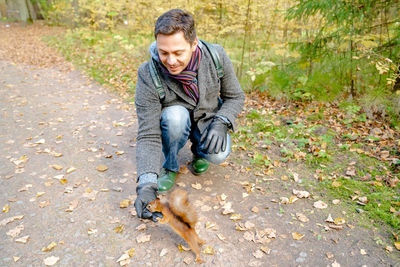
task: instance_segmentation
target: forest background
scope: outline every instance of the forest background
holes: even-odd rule
[[[186,9],[194,15],[199,38],[223,46],[231,58],[243,89],[249,96],[241,126],[234,136],[234,150],[243,152],[251,166],[245,170],[254,170],[259,177],[271,174],[275,168],[289,162],[307,162],[314,172],[312,176],[335,195],[353,200],[354,208],[361,204],[354,195],[365,195],[371,205],[362,205],[371,220],[378,224],[383,221],[394,230],[393,237],[398,242],[400,225],[399,175],[400,171],[399,133],[400,127],[400,1],[394,0],[369,1],[365,0],[229,0],[206,1],[182,0],[129,1],[125,0],[0,0],[0,11],[4,20],[18,19],[28,23],[36,19],[44,19],[47,24],[64,28],[63,33],[57,36],[47,37],[46,41],[60,50],[64,56],[99,82],[117,91],[129,100],[134,98],[137,67],[149,58],[148,47],[154,40],[153,32],[155,21],[159,15],[172,8]],[[274,145],[278,147],[277,155],[271,152]],[[289,179],[283,175],[282,180]]]

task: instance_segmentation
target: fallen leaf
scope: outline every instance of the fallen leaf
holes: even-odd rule
[[[77,169],[75,167],[71,167],[66,170],[66,174],[69,174],[75,171]]]
[[[331,215],[332,214],[329,214],[327,219],[325,221],[330,223],[334,223],[334,221]]]
[[[190,251],[190,248],[184,246],[180,244],[177,245],[178,249],[182,252],[183,251]]]
[[[146,224],[142,223],[144,224],[141,224],[135,228],[135,229],[139,231],[144,230],[148,229],[147,228]]]
[[[242,219],[241,214],[232,214],[230,218],[230,219],[234,221],[238,221]]]
[[[5,213],[9,212],[10,208],[11,207],[7,204],[3,206],[2,211],[4,213]]]
[[[14,262],[18,262],[16,261],[20,260],[21,257],[13,256],[13,257]]]
[[[132,203],[131,202],[129,199],[125,199],[121,201],[120,204],[120,208],[125,208],[130,207],[128,206]]]
[[[16,227],[8,231],[9,232],[5,233],[13,238],[17,237],[22,231],[23,229],[24,231],[24,226],[25,225],[21,224]]]
[[[304,214],[300,213],[296,213],[296,217],[297,217],[299,221],[304,222],[308,222],[309,220]]]
[[[335,181],[337,180],[333,181],[331,185],[333,186],[331,187],[336,187],[337,188],[341,186],[343,184],[339,181]]]
[[[332,264],[332,267],[341,267],[341,266],[337,261],[336,263],[336,259]]]
[[[165,256],[168,252],[168,249],[167,248],[163,248],[161,251],[159,256],[161,257]]]
[[[298,240],[302,239],[305,235],[304,234],[300,234],[296,232],[294,232],[293,231],[292,236],[294,240]]]
[[[1,220],[3,221],[0,221],[0,226],[5,226],[7,224],[12,222],[16,220],[20,220],[25,217],[23,216],[25,215],[19,215],[11,217]]]
[[[336,225],[342,225],[346,223],[346,219],[342,218],[338,217],[340,218],[335,218],[334,223]]]
[[[335,206],[336,205],[340,203],[340,200],[339,199],[336,199],[332,200],[332,202]]]
[[[265,246],[261,246],[260,249],[262,251],[266,254],[269,255],[271,251],[271,249]]]
[[[39,192],[36,194],[36,198],[40,197],[46,193],[44,192]]]
[[[137,235],[136,241],[137,239],[137,243],[144,243],[150,241],[151,235],[149,235],[151,234],[147,235],[144,233],[140,234],[138,237]]]
[[[122,233],[124,228],[124,225],[123,224],[119,226],[115,228],[114,227],[114,231],[117,233]]]
[[[44,252],[48,252],[55,248],[57,245],[57,243],[53,242],[51,242],[47,247],[43,247],[41,251]]]
[[[39,207],[42,208],[43,208],[49,205],[50,204],[49,200],[44,200],[46,201],[42,201],[39,203]]]
[[[50,257],[46,257],[48,258],[44,259],[44,264],[47,266],[52,266],[58,262],[59,261],[59,257],[52,256]]]
[[[292,195],[289,200],[289,204],[293,204],[295,202],[299,199],[297,196]]]
[[[255,224],[249,221],[246,221],[244,225],[246,229],[251,229],[255,227]]]
[[[51,165],[52,168],[56,170],[62,170],[63,168],[63,166],[56,164]]]
[[[334,258],[334,254],[331,252],[327,252],[326,255],[327,258],[330,259]]]
[[[398,251],[399,249],[400,251],[400,242],[395,242],[394,245]]]
[[[92,235],[97,233],[99,231],[97,229],[93,229],[89,228],[88,231],[88,235]]]
[[[218,238],[222,241],[225,241],[226,239],[223,235],[219,233],[220,234],[216,234]]]
[[[235,211],[232,208],[232,202],[228,202],[224,204],[222,208],[223,209],[222,214],[225,215],[233,213]]]
[[[108,167],[104,165],[101,165],[97,166],[96,170],[100,172],[104,172],[108,170]]]
[[[118,264],[119,262],[120,266],[124,266],[130,263],[130,257],[129,255],[124,253],[124,254],[120,256],[120,257],[117,261]]]
[[[186,187],[186,184],[182,182],[177,182],[179,183],[175,183],[180,187]]]
[[[243,234],[243,238],[248,241],[253,241],[255,240],[255,236],[253,232],[249,231],[247,231]]]
[[[202,185],[201,184],[196,182],[196,183],[191,185],[193,188],[198,190],[202,189]]]
[[[204,254],[213,255],[215,254],[215,252],[213,248],[214,247],[208,246],[207,245],[203,251]]]
[[[122,151],[116,151],[115,154],[118,155],[122,155],[126,152]]]
[[[312,205],[316,208],[320,209],[324,209],[328,207],[328,205],[322,201],[321,200],[319,201],[314,202],[314,205]]]
[[[218,230],[218,227],[216,223],[214,222],[210,222],[208,220],[205,224],[205,228],[208,230]]]
[[[68,208],[64,211],[68,212],[72,212],[75,208],[76,209],[79,203],[79,201],[80,200],[76,199],[72,201],[71,201]]]
[[[386,246],[385,249],[387,251],[390,253],[392,253],[394,251],[392,246]]]
[[[185,264],[190,265],[191,264],[193,260],[192,257],[187,256],[187,257],[184,258],[183,261]]]
[[[299,198],[306,198],[310,197],[310,193],[308,191],[304,191],[293,189],[292,191],[294,195],[295,195]]]
[[[368,253],[364,250],[366,249],[360,249],[360,253],[361,255],[365,255]]]
[[[252,212],[257,213],[259,212],[259,208],[255,206],[251,209]]]
[[[20,243],[25,243],[23,244],[27,243],[30,237],[31,236],[27,235],[25,236],[15,240],[15,242]]]
[[[289,203],[289,199],[286,197],[280,197],[280,203],[283,204],[288,204]]]
[[[260,259],[264,256],[264,254],[261,250],[257,250],[257,251],[252,253],[252,254],[255,258]]]

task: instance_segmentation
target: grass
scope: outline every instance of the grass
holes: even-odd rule
[[[347,211],[354,214],[360,211],[365,219],[363,225],[367,226],[371,224],[387,227],[395,233],[400,227],[400,218],[392,211],[400,209],[400,196],[399,187],[392,188],[386,185],[383,178],[388,174],[389,167],[387,163],[361,153],[357,153],[357,149],[365,148],[369,140],[375,140],[369,137],[362,143],[338,144],[358,138],[357,134],[339,135],[325,123],[326,117],[323,110],[304,116],[305,120],[282,120],[282,115],[260,109],[251,109],[247,114],[237,132],[232,135],[235,144],[234,149],[245,152],[249,156],[249,160],[256,172],[261,172],[266,169],[275,169],[274,162],[275,160],[296,165],[302,165],[314,173],[318,168],[319,174],[316,180],[310,179],[306,183],[316,183],[314,187],[321,192],[325,192],[330,198],[337,198],[344,201]],[[352,121],[360,122],[363,117],[352,108]],[[364,207],[357,203],[357,197],[367,197],[368,201]],[[355,170],[353,177],[346,175],[349,166],[354,166]],[[344,128],[351,127],[344,117],[340,120]],[[280,147],[275,154],[267,148],[271,146]],[[295,114],[301,111],[301,107],[291,111]],[[365,181],[361,179],[367,175],[369,179]],[[348,108],[343,110],[343,114],[348,112]]]
[[[317,186],[318,190],[325,191],[332,197],[339,198],[348,204],[349,210],[356,212],[355,208],[363,208],[365,216],[378,225],[383,224],[394,230],[400,228],[399,217],[390,211],[390,206],[399,211],[399,187],[391,188],[379,180],[388,170],[387,164],[355,151],[365,148],[367,143],[378,142],[374,136],[359,143],[360,134],[352,129],[367,120],[365,113],[361,112],[361,107],[353,102],[343,102],[339,108],[342,116],[337,121],[345,130],[339,134],[329,126],[329,108],[323,106],[303,105],[312,99],[309,88],[315,89],[330,82],[329,76],[316,74],[312,78],[304,76],[304,70],[294,65],[290,65],[285,68],[277,68],[262,64],[267,60],[280,61],[265,49],[263,56],[255,57],[257,62],[245,62],[240,81],[243,88],[250,90],[264,91],[267,84],[269,94],[280,96],[285,93],[303,101],[297,108],[287,107],[285,111],[272,109],[267,106],[251,109],[241,121],[242,124],[232,136],[234,142],[233,149],[241,151],[250,162],[253,170],[267,175],[282,162],[286,164],[300,164],[309,169],[311,174],[320,169]],[[67,32],[64,36],[56,36],[45,38],[49,44],[58,48],[63,55],[101,84],[119,92],[129,100],[133,101],[136,79],[136,71],[140,64],[148,59],[148,47],[154,38],[150,35],[139,35],[125,30],[105,31],[93,31],[82,28]],[[239,70],[241,54],[240,46],[234,38],[225,38],[222,44],[231,58],[236,70]],[[352,160],[357,162],[355,176],[350,178],[345,176],[346,170]],[[365,206],[360,206],[350,198],[358,194],[370,200]],[[341,90],[335,83],[332,91],[320,97],[334,99]],[[359,180],[367,173],[372,177],[370,181]],[[334,180],[341,183],[340,187],[331,186]],[[248,73],[255,75],[253,81]]]

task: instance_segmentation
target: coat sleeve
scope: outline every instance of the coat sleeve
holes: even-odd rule
[[[220,81],[221,81],[220,96],[223,102],[221,106],[216,115],[224,116],[226,118],[230,121],[232,125],[232,129],[235,130],[235,120],[242,109],[244,104],[245,95],[240,85],[236,75],[234,71],[233,65],[231,61],[225,51],[220,45],[216,45],[217,50],[221,60],[223,67],[224,74]]]
[[[151,172],[154,173],[159,174],[161,163],[160,164],[161,156],[161,131],[160,122],[162,109],[159,96],[152,82],[148,67],[148,63],[143,63],[138,70],[138,78],[135,95],[135,104],[139,127],[138,132],[136,150],[136,155],[137,173],[138,177],[143,174]]]

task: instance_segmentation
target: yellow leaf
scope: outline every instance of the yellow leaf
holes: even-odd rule
[[[334,220],[334,224],[339,225],[345,224],[346,223],[346,219],[342,218],[337,218]]]
[[[42,250],[40,251],[44,252],[48,252],[50,251],[58,245],[54,242],[52,242],[46,247],[42,248]]]
[[[114,231],[117,233],[122,233],[124,228],[124,225],[123,224],[119,226],[115,228],[114,227]]]
[[[40,197],[46,193],[44,192],[38,192],[36,195],[37,198]]]
[[[126,199],[124,201],[123,199],[120,203],[120,208],[126,208],[131,204],[130,200]]]
[[[125,252],[130,256],[128,257],[133,257],[135,253],[135,249],[133,248],[132,248],[127,251]]]
[[[99,165],[99,167],[98,165],[96,169],[100,172],[104,172],[108,170],[108,167],[104,165]]]
[[[180,252],[184,251],[188,251],[191,249],[189,248],[188,248],[180,244],[178,244],[178,250],[179,248]]]
[[[230,219],[234,221],[238,221],[242,219],[241,214],[232,214],[230,218]]]
[[[394,245],[398,251],[399,249],[400,251],[400,242],[395,242]]]
[[[214,247],[208,246],[203,250],[203,253],[210,255],[214,255],[215,253],[214,249],[212,248]]]
[[[62,170],[63,168],[63,166],[56,164],[51,165],[52,168],[56,170]]]
[[[67,179],[63,178],[59,180],[62,185],[63,183],[63,185],[67,183],[69,181]]]
[[[7,203],[5,206],[3,206],[2,212],[6,213],[9,212],[10,207]]]
[[[339,181],[336,181],[336,180],[332,182],[332,187],[336,187],[336,188],[341,186],[343,184]]]
[[[296,232],[292,233],[292,236],[294,240],[298,240],[302,239],[305,235],[304,234],[300,234]]]

